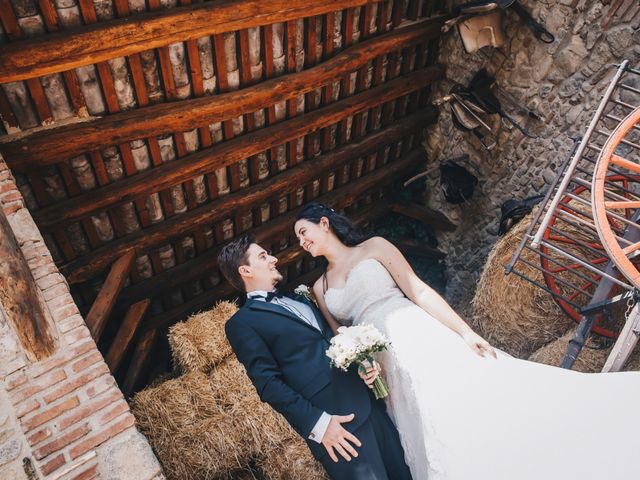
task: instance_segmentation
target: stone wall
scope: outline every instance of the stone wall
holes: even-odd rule
[[[442,37],[439,62],[447,66],[447,79],[434,90],[434,99],[447,94],[454,81],[466,85],[476,71],[484,67],[496,77],[498,88],[512,97],[502,106],[538,137],[529,139],[516,130],[501,133],[497,148],[488,153],[472,134],[459,131],[453,127],[448,109],[444,108],[438,124],[427,131],[426,144],[431,172],[427,179],[429,204],[443,211],[460,225],[455,232],[438,234],[440,248],[447,252],[448,299],[462,308],[468,306],[489,250],[497,238],[501,204],[509,198],[521,199],[544,191],[553,179],[557,168],[570,152],[574,138],[579,138],[585,130],[615,69],[611,66],[627,58],[635,68],[640,67],[640,5],[636,2],[606,2],[583,0],[520,0],[522,4],[556,37],[552,44],[546,44],[536,39],[528,28],[510,11],[503,17],[506,45],[499,50],[488,47],[473,54],[466,53],[457,31],[453,30]],[[480,181],[473,198],[464,205],[453,205],[446,203],[440,189],[438,162],[467,154],[470,159],[462,164],[477,175]],[[519,107],[523,106],[538,114],[541,120],[536,120]]]
[[[135,421],[125,400],[95,344],[70,294],[68,285],[57,269],[4,161],[0,156],[0,204],[9,222],[46,304],[55,328],[58,347],[54,354],[42,361],[30,362],[4,310],[0,304],[0,479],[87,479],[98,478],[142,480],[164,478],[159,464],[146,440],[135,428]]]

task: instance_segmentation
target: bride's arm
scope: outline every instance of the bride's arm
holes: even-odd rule
[[[440,322],[460,335],[470,347],[480,355],[488,354],[495,356],[495,350],[466,323],[440,295],[418,277],[402,254],[392,243],[381,237],[374,237],[365,242],[372,256],[382,263],[392,276],[399,287],[408,298]]]
[[[322,290],[322,277],[320,277],[314,284],[312,288],[318,307],[323,316],[329,325],[334,335],[337,334],[337,330],[340,325],[338,323],[332,316],[329,312],[324,299],[324,293]]]

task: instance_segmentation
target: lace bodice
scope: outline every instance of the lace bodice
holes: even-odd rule
[[[325,293],[325,302],[332,316],[343,325],[366,323],[375,315],[380,315],[384,311],[396,309],[402,304],[408,302],[408,305],[413,305],[405,296],[385,267],[377,259],[369,258],[359,262],[349,271],[343,288],[329,288]]]

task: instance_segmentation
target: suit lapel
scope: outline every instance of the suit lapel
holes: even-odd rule
[[[324,332],[321,332],[296,315],[291,312],[287,309],[281,306],[258,300],[248,299],[245,305],[248,308],[254,310],[259,310],[280,315],[285,316],[308,328],[317,333],[322,333],[324,336]]]

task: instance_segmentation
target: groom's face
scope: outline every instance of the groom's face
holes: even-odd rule
[[[279,271],[277,270],[276,265],[278,261],[277,258],[271,255],[262,247],[255,243],[250,245],[247,251],[247,265],[240,266],[240,274],[244,277],[245,283],[250,282],[253,287],[259,287],[256,289],[270,289],[279,283],[283,278]]]

